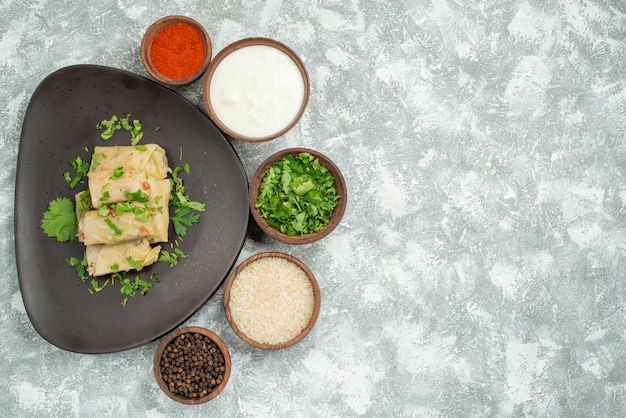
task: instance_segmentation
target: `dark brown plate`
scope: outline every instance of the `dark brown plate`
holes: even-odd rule
[[[249,213],[247,198],[247,178],[240,160],[229,142],[202,111],[178,94],[146,78],[125,71],[100,66],[80,65],[60,69],[43,80],[33,95],[24,119],[18,158],[15,203],[15,237],[19,284],[27,313],[35,329],[49,342],[63,349],[84,353],[107,353],[133,348],[158,338],[182,323],[207,302],[224,280],[237,259],[245,239]],[[40,227],[41,217],[51,199],[67,196],[71,198],[86,185],[70,189],[63,176],[76,156],[87,158],[95,145],[130,145],[130,134],[120,130],[109,142],[102,141],[96,128],[98,121],[109,118],[114,114],[121,116],[128,114],[142,122],[144,135],[141,143],[157,143],[166,150],[171,168],[189,163],[192,173],[182,176],[191,198],[206,204],[206,211],[200,215],[200,220],[178,244],[188,256],[173,268],[161,261],[141,272],[143,278],[156,273],[160,281],[144,296],[136,295],[123,308],[119,285],[109,285],[99,294],[89,294],[90,284],[79,279],[74,268],[65,261],[72,256],[83,258],[84,246],[80,242],[62,243],[45,236]],[[171,250],[169,244],[163,244],[164,249]]]

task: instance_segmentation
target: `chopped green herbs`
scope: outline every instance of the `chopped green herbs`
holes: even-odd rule
[[[49,204],[48,209],[44,212],[41,226],[44,232],[47,236],[56,238],[60,242],[66,242],[74,240],[78,231],[77,224],[77,220],[73,202],[67,197],[53,199]]]
[[[130,256],[128,256],[126,260],[132,268],[138,271],[140,271],[143,267],[143,262],[140,260],[135,260]]]
[[[97,130],[104,130],[101,134],[101,138],[106,141],[113,137],[116,131],[123,129],[127,131],[131,134],[131,145],[136,146],[143,137],[142,126],[141,121],[133,119],[131,123],[130,114],[125,117],[119,119],[115,114],[108,120],[103,120],[96,125]]]
[[[85,281],[89,276],[86,269],[87,267],[87,261],[85,256],[82,260],[74,256],[73,256],[66,260],[71,266],[75,267],[78,275],[81,279],[81,280]]]
[[[113,173],[110,178],[111,179],[115,180],[118,179],[123,176],[124,172],[124,168],[122,167],[117,167],[113,172]]]
[[[95,171],[100,164],[101,162],[100,157],[101,159],[102,154],[96,154],[95,152],[92,156],[91,167],[90,169],[92,172]]]
[[[108,278],[104,283],[100,284],[100,280],[99,282],[96,278],[92,279],[90,283],[92,287],[90,290],[91,293],[97,293],[103,290],[109,282]]]
[[[103,120],[96,125],[96,129],[100,130],[105,129],[101,134],[101,138],[106,141],[110,139],[114,134],[118,130],[121,128],[121,123],[120,125],[119,119],[115,114],[108,120]]]
[[[79,156],[71,162],[71,166],[75,169],[75,173],[73,176],[68,172],[64,173],[64,177],[66,182],[70,183],[70,187],[73,189],[77,184],[81,182],[83,178],[87,176],[89,169],[90,165]]]
[[[159,282],[159,281],[155,275],[151,275],[148,281],[141,279],[137,274],[133,280],[127,277],[127,273],[125,272],[123,273],[114,273],[114,274],[121,284],[120,293],[127,296],[122,302],[122,306],[126,306],[129,297],[134,297],[138,291],[143,296],[152,288],[153,284]]]
[[[148,194],[138,189],[136,192],[125,191],[124,193],[127,199],[130,200],[142,203],[147,203],[149,200]]]
[[[259,186],[256,208],[270,226],[289,236],[302,235],[323,230],[327,225],[340,197],[336,191],[334,176],[319,161],[307,152],[296,155],[287,155],[267,169]]]
[[[177,265],[179,261],[179,257],[183,259],[188,257],[187,253],[186,255],[177,245],[173,247],[172,253],[162,249],[159,257],[158,261],[167,262],[171,268]]]
[[[113,231],[115,235],[121,235],[122,233],[122,232],[112,220],[108,218],[107,217],[104,221]]]
[[[129,213],[135,214],[138,221],[143,222],[148,222],[152,213],[151,208],[147,204],[123,201],[121,202],[106,204],[102,205],[98,210],[98,214],[103,217],[107,217],[111,215],[118,217],[124,214]],[[105,222],[112,222],[109,218]]]
[[[190,165],[186,163],[181,167],[177,167],[173,170],[171,179],[170,180],[172,187],[172,191],[170,197],[170,205],[181,208],[188,207],[196,211],[205,211],[205,205],[199,202],[191,201],[185,187],[182,178],[178,175],[182,172],[189,174],[190,172]]]
[[[108,201],[111,197],[109,191],[105,191],[99,199],[99,202],[103,203]]]

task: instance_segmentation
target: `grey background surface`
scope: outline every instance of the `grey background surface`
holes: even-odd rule
[[[626,415],[625,267],[626,253],[626,4],[622,1],[561,0],[539,1],[293,1],[119,1],[0,0],[0,213],[0,374],[0,409],[2,416],[38,417],[301,416],[341,417],[506,416],[618,417]],[[233,142],[249,175],[272,152],[295,145],[314,148],[330,156],[344,172],[350,193],[349,207],[339,228],[321,242],[293,248],[268,239],[247,239],[239,261],[260,251],[279,250],[299,257],[315,272],[322,290],[323,304],[317,326],[303,342],[287,351],[265,352],[246,346],[229,328],[221,307],[222,290],[185,324],[205,326],[221,335],[231,350],[234,371],[225,392],[207,404],[191,407],[174,403],[161,392],[152,376],[151,362],[158,340],[125,352],[102,355],[82,355],[64,351],[45,342],[30,324],[22,302],[14,257],[13,198],[21,123],[33,90],[50,72],[71,64],[102,64],[146,75],[139,56],[140,39],[150,23],[167,14],[185,14],[202,22],[213,39],[214,54],[237,39],[261,35],[283,41],[301,56],[310,74],[312,87],[309,107],[294,131],[264,145]],[[176,90],[203,110],[200,83]]]

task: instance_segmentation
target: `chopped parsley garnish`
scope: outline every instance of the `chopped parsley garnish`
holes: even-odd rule
[[[92,287],[90,290],[91,293],[97,293],[101,291],[106,287],[109,282],[108,278],[104,283],[100,284],[100,283],[96,278],[92,279],[90,283]]]
[[[183,259],[188,257],[187,253],[186,255],[177,245],[174,247],[172,253],[162,249],[159,257],[158,261],[167,262],[171,268],[177,265],[179,261],[179,257]]]
[[[121,304],[125,307],[127,303],[129,297],[134,297],[138,290],[142,296],[144,295],[152,288],[153,284],[159,282],[155,275],[151,275],[149,278],[150,281],[143,280],[137,275],[133,281],[127,277],[126,273],[122,274],[118,273],[114,273],[117,277],[121,285],[120,293],[128,297],[124,298]]]
[[[131,123],[130,114],[125,117],[119,119],[115,114],[108,120],[103,120],[96,125],[97,130],[104,130],[101,134],[101,138],[106,141],[113,137],[116,131],[123,129],[127,131],[131,134],[131,145],[136,146],[143,137],[142,126],[141,121],[133,119]]]
[[[75,169],[75,173],[73,176],[68,172],[64,173],[64,179],[69,183],[72,189],[80,182],[81,182],[83,178],[87,176],[89,170],[90,164],[85,161],[79,156],[71,162],[71,166]]]
[[[131,213],[136,215],[136,219],[142,222],[148,222],[151,215],[151,209],[147,205],[140,203],[135,203],[124,201],[120,202],[107,204],[102,205],[98,210],[98,214],[103,217],[107,217],[111,215],[118,217],[126,213]]]
[[[90,169],[92,172],[95,171],[100,164],[101,162],[100,158],[102,154],[98,154],[94,153],[92,156],[91,167]]]
[[[296,155],[287,155],[267,169],[264,173],[258,192],[256,208],[270,226],[289,236],[302,235],[323,230],[327,225],[340,197],[336,192],[334,176],[319,161],[307,152]]]
[[[117,167],[113,172],[113,173],[110,178],[111,179],[115,180],[121,178],[124,173],[124,168],[122,167]]]
[[[130,200],[136,201],[142,203],[147,203],[149,200],[149,196],[144,192],[138,189],[136,192],[125,191],[124,193],[127,199]]]
[[[109,191],[105,191],[99,199],[99,202],[107,202],[111,197]]]
[[[82,260],[74,256],[73,256],[66,260],[71,266],[75,267],[78,275],[83,281],[87,279],[89,276],[86,269],[87,267],[87,261],[85,256]]]
[[[205,205],[199,202],[191,201],[189,195],[188,195],[182,179],[179,175],[181,171],[187,174],[191,173],[189,164],[185,163],[182,167],[177,167],[173,170],[171,179],[170,179],[172,187],[172,192],[170,196],[170,205],[172,205],[180,208],[184,207],[188,207],[196,211],[205,211]]]
[[[96,125],[96,128],[99,130],[105,129],[101,134],[101,138],[106,141],[110,139],[114,134],[118,130],[121,128],[121,122],[120,124],[119,119],[115,114],[108,120],[103,120]]]
[[[60,242],[66,242],[74,240],[78,231],[77,220],[73,202],[67,197],[53,199],[49,204],[48,209],[44,212],[41,226],[45,234],[49,237],[54,237]]]
[[[132,268],[138,271],[140,271],[143,267],[143,262],[139,260],[135,260],[130,256],[128,256],[126,260]]]
[[[115,225],[111,219],[107,218],[104,221],[113,231],[115,235],[119,235],[118,236],[122,234],[122,231]]]

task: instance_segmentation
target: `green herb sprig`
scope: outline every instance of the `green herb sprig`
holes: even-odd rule
[[[60,242],[66,242],[75,240],[78,231],[77,220],[73,202],[67,197],[53,199],[49,204],[48,209],[44,212],[41,224],[42,229],[47,236],[56,238]]]

